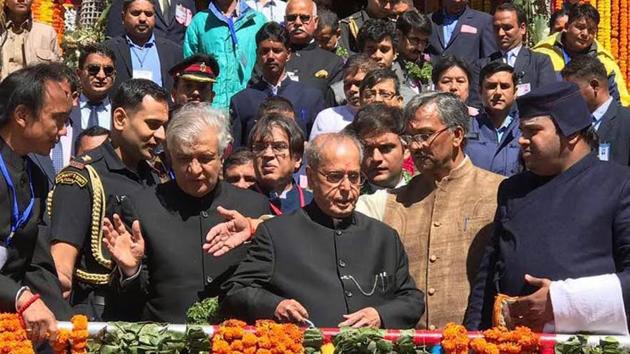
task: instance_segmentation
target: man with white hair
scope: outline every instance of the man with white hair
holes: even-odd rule
[[[317,5],[311,0],[290,0],[287,5],[285,16],[285,26],[289,32],[292,55],[286,65],[287,75],[293,80],[301,82],[309,86],[320,90],[325,97],[329,87],[332,83],[342,80],[343,61],[341,57],[318,47],[314,37],[318,22],[317,11]],[[296,112],[301,119],[302,113]]]
[[[209,104],[198,104],[190,103],[178,110],[170,121],[166,136],[167,144],[175,180],[160,185],[153,189],[130,196],[122,202],[122,216],[115,214],[112,219],[104,221],[104,241],[119,270],[116,274],[121,279],[114,279],[113,284],[116,288],[116,301],[123,302],[130,319],[177,323],[184,323],[187,309],[202,298],[218,296],[221,292],[221,285],[232,273],[245,254],[245,247],[237,248],[219,258],[203,254],[202,245],[208,230],[224,219],[216,211],[218,205],[236,210],[245,215],[256,217],[269,212],[267,199],[254,192],[240,189],[219,180],[224,150],[232,140],[226,116],[220,111],[210,108]],[[131,226],[131,234],[123,223],[123,219]]]
[[[417,289],[409,273],[407,256],[396,231],[380,222],[354,211],[363,179],[361,172],[362,148],[357,139],[343,133],[330,133],[317,136],[307,147],[306,154],[308,179],[313,191],[313,201],[305,207],[260,223],[246,257],[226,285],[227,293],[221,304],[223,311],[230,316],[250,321],[260,318],[272,318],[285,322],[304,323],[308,320],[320,327],[358,327],[413,328],[424,311],[424,298],[422,292]]]

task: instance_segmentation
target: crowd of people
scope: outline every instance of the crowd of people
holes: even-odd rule
[[[196,9],[192,0],[114,0],[109,15],[107,41],[82,46],[76,70],[62,63],[53,29],[31,20],[30,0],[5,0],[0,67],[0,311],[20,313],[30,338],[39,343],[57,335],[57,322],[80,312],[93,321],[150,321],[185,323],[187,309],[199,300],[218,296],[222,316],[251,322],[263,318],[322,327],[441,328],[453,321],[474,330],[491,327],[497,294],[509,295],[509,322],[539,331],[627,334],[630,303],[630,233],[630,95],[616,61],[595,39],[600,14],[590,4],[575,4],[551,17],[551,35],[530,49],[526,44],[528,20],[520,7],[506,1],[489,14],[471,9],[466,0],[443,0],[440,10],[428,15],[416,10],[410,0],[368,0],[365,9],[343,19],[314,0],[211,0],[208,9]]]

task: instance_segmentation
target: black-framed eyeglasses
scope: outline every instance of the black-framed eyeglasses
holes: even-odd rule
[[[289,145],[283,142],[257,142],[252,145],[252,152],[257,155],[261,155],[265,153],[270,146],[274,155],[283,155],[289,152]]]
[[[110,77],[114,75],[115,69],[113,66],[109,65],[103,65],[105,66],[94,64],[88,64],[86,68],[87,71],[89,75],[94,76],[98,75],[102,69],[106,76]]]
[[[302,14],[289,14],[291,15],[286,15],[286,22],[294,22],[299,18],[301,22],[305,24],[310,22],[313,17],[312,15]]]
[[[449,129],[449,127],[444,128],[439,130],[432,133],[424,133],[412,135],[403,135],[402,138],[405,143],[409,145],[413,143],[421,144],[426,143],[429,147],[441,133]]]
[[[363,95],[364,99],[370,100],[375,99],[379,97],[384,100],[390,100],[395,97],[398,96],[398,93],[384,90],[377,90],[369,89],[364,91]]]
[[[350,183],[354,185],[359,185],[359,186],[364,184],[366,179],[365,175],[360,172],[352,171],[348,172],[342,171],[330,171],[326,172],[318,170],[318,173],[325,177],[328,182],[334,185],[339,185],[346,177]]]

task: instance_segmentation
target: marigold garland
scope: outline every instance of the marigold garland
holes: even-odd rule
[[[610,50],[611,32],[611,1],[609,0],[604,1],[598,1],[596,7],[600,15],[600,20],[598,28],[597,37],[598,41],[605,49]]]
[[[65,354],[69,353],[74,354],[87,354],[87,343],[89,335],[88,328],[88,321],[86,316],[82,315],[76,315],[72,317],[71,322],[73,326],[72,330],[61,329],[56,340],[53,344],[53,350],[55,354]]]
[[[245,331],[246,323],[238,320],[228,320],[222,324],[212,338],[212,354],[228,354],[237,352],[248,354],[280,354],[303,353],[304,349],[302,345],[303,335],[303,330],[293,324],[279,324],[272,321],[266,320],[257,321],[255,327],[255,333]]]
[[[0,316],[0,353],[23,354],[34,354],[32,343],[27,337],[26,332],[17,314],[2,313]]]
[[[526,327],[518,327],[514,330],[510,331],[503,327],[496,327],[483,332],[483,337],[469,341],[467,331],[463,326],[449,323],[443,331],[442,346],[446,354],[463,354],[468,353],[469,349],[478,354],[529,354],[538,353],[540,345],[540,337],[536,334]]]
[[[450,354],[468,354],[469,342],[468,333],[464,327],[464,326],[452,323],[448,323],[443,331],[443,338],[441,342],[442,347],[445,353]]]

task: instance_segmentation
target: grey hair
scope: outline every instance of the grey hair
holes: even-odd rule
[[[345,132],[340,132],[336,133],[327,133],[321,134],[307,144],[305,151],[305,160],[307,167],[313,168],[313,169],[318,167],[321,161],[322,155],[322,149],[326,146],[335,145],[343,141],[350,141],[358,148],[360,161],[361,163],[363,160],[364,152],[363,147],[359,140],[354,136]]]
[[[312,14],[310,14],[314,17],[318,17],[317,9],[317,5],[315,1],[311,0],[313,7]],[[287,3],[287,7],[292,1],[296,1],[294,0],[290,0]]]
[[[225,112],[211,107],[210,103],[188,103],[175,112],[168,125],[166,136],[167,146],[172,149],[176,149],[181,146],[189,146],[195,142],[206,128],[211,127],[217,132],[219,154],[222,154],[227,146],[233,140],[230,131],[230,125],[229,120]]]
[[[415,96],[409,101],[404,110],[404,119],[405,127],[414,118],[417,111],[420,107],[431,104],[435,104],[441,120],[445,125],[451,129],[459,127],[463,130],[465,136],[469,131],[470,118],[467,106],[459,100],[457,96],[449,92],[426,91]]]

